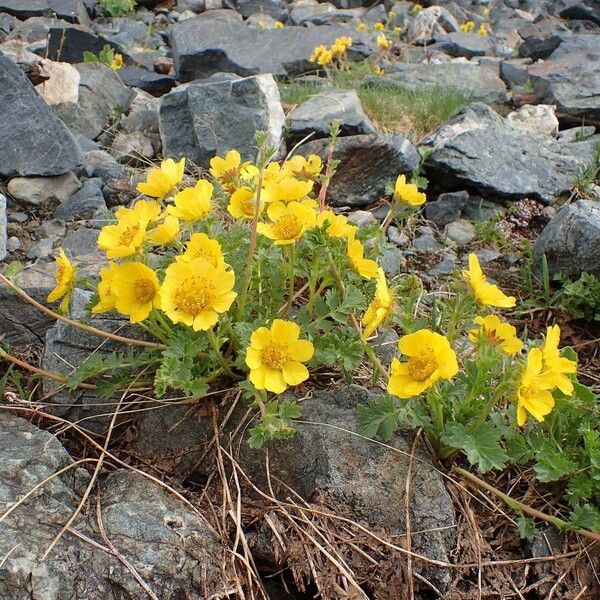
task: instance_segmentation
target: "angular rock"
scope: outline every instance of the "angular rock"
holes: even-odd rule
[[[531,64],[531,59],[525,58],[527,59],[511,59],[500,62],[499,70],[500,76],[510,89],[512,88],[526,85],[529,81],[528,65]]]
[[[496,53],[496,44],[490,36],[482,36],[472,33],[465,33],[458,31],[437,39],[432,48],[440,50],[453,57],[462,57],[471,58],[479,56],[494,56]]]
[[[69,130],[40,97],[20,69],[10,60],[0,53],[0,115],[0,178],[12,177],[16,175],[29,176],[50,176],[63,174],[76,168],[81,161],[81,152]]]
[[[161,96],[169,92],[175,86],[175,81],[171,76],[161,74],[138,67],[132,66],[123,68],[118,71],[118,75],[122,82],[129,87],[141,89],[155,96]]]
[[[264,14],[269,15],[275,19],[280,20],[284,18],[286,14],[285,4],[280,0],[235,0],[234,4],[237,11],[245,18],[247,18],[254,14]]]
[[[79,96],[79,91],[80,75],[78,70],[71,64],[64,62],[60,62],[46,61],[46,66],[48,73],[48,78],[39,85],[35,88],[48,105],[52,105],[64,102],[77,103]]]
[[[460,246],[471,243],[476,238],[476,232],[475,228],[471,222],[464,219],[459,219],[446,225],[444,232],[445,236]]]
[[[559,122],[555,113],[555,107],[551,105],[538,104],[540,105],[525,105],[507,115],[506,120],[514,127],[526,131],[537,133],[546,134],[554,137],[558,137]]]
[[[328,189],[328,202],[333,206],[363,207],[385,195],[387,183],[395,180],[400,173],[411,174],[421,161],[416,149],[408,139],[398,135],[371,134],[338,138],[333,158],[340,161]],[[311,154],[317,154],[326,161],[330,140],[322,139],[303,144],[297,149],[297,153],[307,156]]]
[[[69,172],[55,177],[17,177],[10,180],[7,189],[11,197],[25,204],[37,206],[49,201],[56,201],[61,202],[66,200],[81,188],[81,183],[73,173]]]
[[[349,60],[361,59],[372,53],[373,43],[354,31],[338,26],[309,27],[287,27],[279,29],[254,30],[239,24],[208,22],[200,16],[179,23],[171,28],[170,41],[178,80],[184,82],[199,78],[206,78],[217,72],[231,72],[243,76],[270,73],[277,77],[292,75],[314,70],[314,64],[307,59],[316,45],[331,44],[337,37],[351,34],[354,43],[348,52]]]
[[[47,58],[54,61],[76,64],[84,61],[84,52],[87,51],[97,55],[103,48],[106,44],[113,46],[117,51],[121,51],[115,44],[111,44],[104,38],[97,35],[88,27],[76,25],[65,24],[62,26],[51,26],[48,33],[48,39]]]
[[[206,168],[211,158],[217,154],[222,155],[234,148],[240,152],[244,160],[254,159],[256,155],[255,133],[260,130],[267,131],[270,146],[278,148],[282,142],[282,136],[285,119],[277,86],[270,73],[238,80],[192,84],[178,88],[162,98],[159,115],[160,123],[160,133],[164,155],[184,157]]]
[[[416,44],[420,45],[427,44],[449,32],[458,32],[460,27],[455,17],[445,8],[441,6],[431,6],[419,12],[410,23],[407,34],[407,41],[412,44]]]
[[[433,223],[438,227],[442,227],[450,223],[459,219],[463,208],[469,199],[469,194],[465,191],[457,191],[459,192],[446,193],[440,194],[436,201],[428,201],[425,205],[425,218]]]
[[[111,151],[117,160],[121,162],[125,162],[131,164],[143,162],[154,157],[154,150],[150,139],[140,132],[136,132],[128,133],[121,131],[116,134],[111,146]]]
[[[596,0],[568,0],[565,2],[566,6],[560,10],[559,14],[563,19],[580,20],[588,20],[600,26],[600,3]]]
[[[577,144],[562,144],[550,136],[522,131],[513,127],[485,104],[476,103],[464,108],[421,142],[433,151],[427,162],[428,176],[443,188],[467,187],[498,198],[514,199],[531,198],[547,204],[551,203],[561,194],[570,190],[576,177],[584,170],[592,157],[591,148],[579,148]],[[582,154],[588,154],[587,160]]]
[[[519,33],[523,41],[519,47],[519,55],[522,57],[528,57],[534,60],[546,58],[552,54],[561,44],[564,40],[569,38],[571,34],[567,27],[559,21],[545,16],[541,16],[535,22],[520,30]]]
[[[55,218],[67,220],[74,220],[91,217],[99,210],[107,207],[101,189],[102,183],[102,179],[88,179],[84,183],[81,189],[76,193],[61,203],[56,209],[54,213]]]
[[[534,251],[534,260],[539,274],[542,270],[542,255],[546,255],[550,275],[563,273],[574,279],[578,278],[582,273],[586,272],[600,278],[600,201],[583,200],[564,206],[543,230],[535,244]]]
[[[290,134],[301,137],[313,133],[315,138],[328,137],[332,121],[340,122],[340,135],[352,135],[376,133],[376,129],[365,114],[356,91],[352,90],[326,90],[313,96],[292,110],[288,117],[288,129]]]
[[[89,17],[82,0],[0,0],[0,13],[4,12],[23,20],[35,17],[55,15],[59,18],[75,22],[89,22]]]
[[[7,221],[7,217],[6,212],[7,204],[6,197],[0,193],[0,261],[2,261],[7,257],[8,251]]]
[[[596,133],[596,128],[593,126],[582,126],[580,127],[575,127],[563,130],[559,132],[558,137],[560,141],[567,142],[576,142],[584,140],[590,137]]]

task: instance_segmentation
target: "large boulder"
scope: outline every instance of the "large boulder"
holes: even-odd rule
[[[207,20],[198,17],[184,20],[170,29],[170,41],[178,80],[185,82],[200,78],[206,78],[218,72],[231,72],[243,76],[268,73],[281,77],[314,70],[315,66],[308,59],[315,46],[322,44],[331,44],[338,36],[351,35],[354,42],[348,53],[349,59],[360,59],[368,56],[373,48],[373,44],[354,31],[342,26],[300,27],[286,27],[282,29],[251,29],[240,23],[229,23]]]
[[[593,156],[593,140],[574,144],[560,142],[549,135],[533,133],[516,128],[485,104],[475,103],[464,108],[434,132],[425,138],[422,143],[432,151],[427,161],[427,172],[430,179],[449,191],[468,188],[496,198],[513,199],[531,198],[548,204],[571,189],[576,178],[588,165]]]
[[[47,176],[60,175],[72,170],[80,164],[82,157],[78,145],[69,130],[40,97],[20,69],[0,52],[0,112],[3,116],[0,120],[0,178],[11,177],[16,175],[31,176]]]
[[[4,12],[23,20],[31,18],[52,15],[68,21],[81,22],[89,22],[89,16],[85,8],[85,3],[81,0],[0,0],[0,13]]]
[[[411,22],[408,28],[407,37],[408,43],[424,45],[430,43],[437,38],[442,37],[447,33],[459,31],[459,24],[455,17],[445,8],[441,6],[431,6],[424,9],[417,14]]]
[[[584,271],[600,278],[600,202],[591,200],[580,200],[563,207],[544,229],[536,242],[534,250],[534,257],[537,270],[541,273],[542,257],[545,253],[550,274],[563,273],[573,278],[578,278]]]
[[[159,115],[160,133],[164,155],[186,158],[205,168],[216,153],[221,155],[232,149],[237,149],[245,160],[256,158],[256,144],[255,135],[257,131],[267,131],[270,146],[281,146],[285,120],[278,89],[272,75],[265,74],[242,79],[191,84],[177,88],[162,98]]]

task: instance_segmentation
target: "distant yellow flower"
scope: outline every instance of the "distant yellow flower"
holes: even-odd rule
[[[554,405],[554,400],[551,391],[555,386],[553,379],[542,372],[543,368],[543,359],[542,350],[538,348],[534,348],[528,353],[526,366],[521,376],[517,393],[517,422],[520,427],[527,421],[527,412],[540,422],[552,411]]]
[[[423,6],[418,3],[417,3],[412,7],[411,11],[413,14],[417,14],[423,10]]]
[[[74,267],[66,255],[63,249],[61,248],[58,255],[55,260],[57,267],[55,275],[56,284],[54,288],[49,294],[47,298],[47,302],[54,302],[62,298],[64,298],[58,308],[62,313],[67,312],[74,288],[76,271]]]
[[[373,71],[375,75],[379,76],[383,76],[385,73],[385,69],[378,65],[376,65],[373,67]]]
[[[131,216],[136,218],[140,221],[148,224],[158,219],[161,212],[160,204],[155,200],[139,200],[131,207],[120,206],[115,210],[115,215],[118,220],[126,216]]]
[[[516,355],[523,347],[523,343],[516,335],[516,328],[510,324],[502,321],[495,315],[490,315],[483,317],[478,315],[473,321],[481,327],[478,329],[469,330],[469,338],[473,343],[483,338],[487,343],[497,346],[504,352],[509,355]]]
[[[393,309],[393,295],[387,284],[386,278],[383,269],[379,266],[377,274],[377,279],[375,295],[373,300],[369,305],[363,317],[362,322],[365,328],[362,335],[363,340],[367,338],[385,321],[390,317]]]
[[[337,215],[330,210],[326,210],[317,215],[317,226],[320,227],[327,226],[326,233],[333,238],[353,238],[357,230],[356,226],[349,223],[344,215]]]
[[[375,23],[374,28],[376,32],[380,32],[384,31],[386,27],[384,23],[380,22],[376,22],[378,23]]]
[[[191,223],[195,222],[201,219],[211,210],[212,206],[211,200],[213,192],[213,186],[208,180],[200,179],[193,188],[186,188],[177,193],[174,197],[174,205],[168,206],[167,211],[171,214],[186,222]]]
[[[395,184],[394,197],[399,203],[414,206],[422,205],[426,201],[426,197],[425,193],[419,192],[417,186],[411,183],[407,183],[405,175],[400,175],[397,179]]]
[[[118,265],[113,273],[110,285],[111,292],[114,297],[114,306],[119,313],[129,316],[131,323],[137,323],[146,319],[154,307],[159,305],[159,298],[158,294],[159,284],[156,273],[149,267],[140,262],[132,262]]]
[[[352,39],[347,36],[341,36],[335,40],[331,48],[332,53],[334,57],[338,58],[343,56],[348,48],[352,45]]]
[[[266,29],[266,23],[263,21],[259,21],[257,24],[259,28],[260,29],[262,30]]]
[[[204,259],[216,268],[224,265],[224,259],[220,243],[217,240],[209,238],[205,233],[194,233],[186,245],[186,249],[184,253],[176,258],[177,262],[191,262],[199,258]]]
[[[318,63],[319,61],[320,56],[324,53],[328,52],[328,50],[327,46],[323,45],[319,45],[314,48],[312,53],[309,58],[310,63],[311,62]]]
[[[163,160],[159,168],[151,169],[147,175],[146,181],[137,184],[137,190],[141,193],[151,197],[162,198],[168,195],[175,186],[181,182],[185,167],[185,158],[183,158],[177,163],[172,159]]]
[[[380,49],[385,50],[389,49],[392,45],[392,43],[382,32],[377,38],[377,44]]]
[[[461,24],[460,29],[461,31],[466,33],[470,32],[474,29],[475,25],[474,21],[470,20]]]
[[[565,395],[572,395],[574,391],[574,387],[572,381],[566,375],[576,373],[577,369],[577,363],[565,357],[561,357],[559,349],[560,335],[560,329],[558,325],[554,325],[547,328],[544,344],[542,348],[543,366],[544,373],[548,375],[553,382],[555,387],[559,388]]]
[[[278,319],[274,319],[270,329],[261,326],[252,333],[250,344],[246,352],[246,365],[250,368],[249,379],[256,389],[269,391],[278,394],[283,392],[289,386],[298,385],[308,379],[309,375],[308,369],[302,364],[311,359],[314,353],[314,346],[309,340],[299,340],[300,328],[295,322]]]
[[[495,285],[488,283],[485,276],[482,271],[477,257],[473,252],[469,256],[469,269],[462,272],[463,276],[469,285],[474,295],[478,302],[484,305],[505,308],[515,307],[516,303],[516,299],[512,296],[507,296]]]
[[[321,159],[318,155],[312,154],[306,158],[300,155],[295,155],[283,163],[282,170],[289,173],[298,179],[303,180],[310,180],[315,181],[320,174],[323,166]]]
[[[110,66],[114,71],[121,69],[124,65],[123,56],[119,53],[115,53]]]
[[[300,202],[293,201],[286,204],[279,202],[275,202],[269,205],[267,209],[267,213],[269,218],[272,222],[268,224],[262,223],[258,223],[258,232],[272,240],[277,245],[285,245],[292,244],[302,237],[305,231],[315,225],[316,217],[314,211],[309,208]]]
[[[244,218],[253,219],[255,214],[256,206],[256,192],[245,186],[241,187],[242,188],[237,189],[231,194],[229,203],[227,207],[228,212],[235,218]],[[260,204],[258,207],[258,215],[262,214],[265,204],[263,200],[263,195],[261,194]]]
[[[280,29],[284,28],[284,23],[278,20],[279,21],[275,21],[274,26],[275,29]]]
[[[368,26],[367,24],[363,22],[359,22],[357,25],[357,31],[361,32],[365,32],[368,30]]]
[[[489,32],[488,31],[487,27],[484,25],[480,25],[480,26],[477,33],[481,36],[487,36]]]
[[[364,258],[364,248],[362,243],[356,239],[352,239],[348,241],[347,251],[347,255],[354,269],[363,277],[367,279],[374,279],[377,277],[378,267],[377,263],[373,260]]]
[[[149,243],[160,245],[166,245],[170,244],[176,240],[180,232],[179,220],[174,215],[166,215],[161,223],[153,229],[149,231],[148,236]]]
[[[230,193],[234,190],[237,185],[240,178],[245,179],[249,179],[258,174],[258,170],[249,160],[242,163],[240,153],[236,150],[230,150],[224,158],[217,156],[213,157],[210,161],[210,172],[213,177],[218,180],[225,190]]]
[[[222,265],[216,267],[206,260],[201,258],[188,262],[175,262],[167,267],[164,280],[160,290],[161,308],[173,323],[183,323],[197,331],[211,329],[217,322],[220,314],[228,311],[237,295],[233,290],[235,279],[235,273]]]
[[[387,14],[389,20],[394,19],[397,15],[397,13],[395,11],[391,10],[389,10]]]
[[[485,7],[484,6],[483,11],[484,16],[488,16],[489,15],[491,11],[491,7]]]
[[[399,35],[404,32],[404,28],[401,26],[395,26],[393,29],[393,33]]]
[[[323,52],[322,52],[317,59],[317,64],[321,66],[326,66],[332,63],[333,59],[333,54],[331,50],[327,50]]]
[[[417,396],[432,386],[440,379],[451,380],[458,372],[458,365],[456,355],[446,337],[427,329],[422,329],[414,333],[404,336],[398,341],[398,347],[401,353],[409,358],[406,362],[400,362],[397,358],[393,359],[391,366],[391,374],[388,382],[387,391],[391,394],[404,399]]]
[[[100,280],[97,286],[97,290],[99,297],[98,303],[93,306],[91,310],[92,314],[97,314],[104,313],[115,308],[115,297],[112,292],[112,282],[115,274],[120,266],[115,263],[110,262],[108,267],[100,269]]]

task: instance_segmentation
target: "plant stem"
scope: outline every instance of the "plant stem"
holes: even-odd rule
[[[386,216],[381,226],[382,232],[385,234],[388,228],[393,221],[396,214],[396,204],[393,200]]]
[[[294,298],[295,276],[295,244],[291,244],[288,252],[289,268],[288,291],[288,299],[285,305],[283,311],[284,316],[291,306]]]
[[[435,385],[426,396],[427,402],[432,419],[434,430],[433,440],[437,451],[440,447],[440,442],[444,429],[444,424],[443,409],[439,391]]]
[[[485,405],[470,429],[472,431],[476,430],[487,418],[504,393],[509,384],[506,382],[498,385],[494,391],[486,405]]]
[[[213,329],[209,329],[206,333],[210,344],[214,351],[217,359],[223,370],[226,374],[234,379],[239,379],[231,370],[229,364],[225,360],[221,353],[219,345]]]

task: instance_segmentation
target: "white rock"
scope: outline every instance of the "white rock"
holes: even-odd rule
[[[436,37],[446,33],[459,31],[460,26],[454,16],[445,8],[441,6],[432,6],[424,9],[416,15],[409,27],[407,34],[408,42],[414,44],[428,44]]]
[[[64,62],[56,62],[45,60],[44,63],[49,69],[50,73],[50,78],[36,87],[37,91],[49,105],[65,103],[77,103],[79,98],[79,93],[80,73],[75,67],[68,63]]]
[[[529,132],[547,134],[557,138],[558,135],[559,123],[555,113],[556,105],[550,105],[540,104],[538,105],[524,105],[516,111],[509,113],[505,118],[508,123],[514,128]]]

